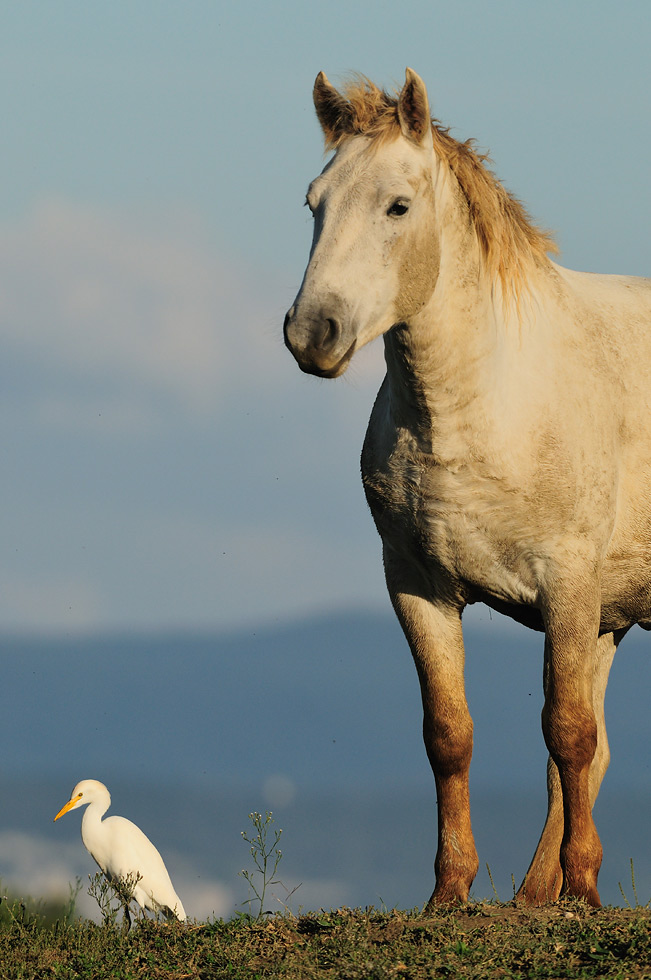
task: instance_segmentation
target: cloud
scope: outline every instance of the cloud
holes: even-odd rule
[[[0,565],[0,620],[6,628],[59,629],[123,626],[226,624],[287,615],[384,593],[376,541],[357,475],[363,433],[382,372],[382,345],[360,352],[342,382],[321,382],[302,374],[282,344],[282,318],[302,271],[297,268],[288,286],[277,274],[237,265],[208,239],[199,222],[171,213],[155,218],[52,199],[0,227],[0,429],[5,443],[5,509],[11,516],[9,537]],[[366,551],[358,543],[372,535],[372,546]],[[376,572],[367,573],[369,554]]]
[[[0,835],[0,867],[2,871],[2,879],[3,891],[8,891],[21,897],[56,899],[68,896],[68,883],[75,880],[82,865],[77,853],[79,848],[67,843],[53,847],[52,842],[17,831],[2,831]]]
[[[55,576],[47,573],[41,568],[31,569],[29,574],[0,565],[0,618],[5,629],[19,628],[27,622],[33,630],[46,632],[55,621],[62,627],[73,630],[91,629],[102,614],[102,603],[98,587],[82,574],[74,575],[59,574]]]
[[[233,268],[187,216],[168,215],[158,221],[62,200],[43,201],[16,222],[0,226],[0,342],[8,354],[46,379],[40,404],[43,415],[55,424],[68,424],[75,411],[77,398],[104,384],[103,397],[136,407],[147,399],[172,398],[185,412],[209,413],[233,384],[235,374],[263,373],[265,356],[258,348],[265,342],[265,307],[256,297],[257,277],[252,273]],[[68,379],[67,384],[52,384],[58,375]]]

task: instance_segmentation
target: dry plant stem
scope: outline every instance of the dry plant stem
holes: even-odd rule
[[[245,830],[241,832],[242,837],[250,846],[250,852],[256,869],[253,873],[243,868],[240,874],[248,884],[254,895],[241,904],[249,906],[249,914],[253,903],[257,901],[259,906],[256,918],[261,918],[264,914],[265,895],[269,886],[282,883],[275,878],[276,872],[282,856],[281,850],[277,847],[282,833],[281,829],[274,829],[272,841],[268,837],[273,822],[272,811],[266,811],[264,817],[256,811],[248,815],[256,832],[254,836],[250,837]]]

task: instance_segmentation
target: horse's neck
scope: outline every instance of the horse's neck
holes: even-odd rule
[[[385,356],[392,413],[397,424],[410,429],[427,443],[437,436],[444,438],[448,430],[459,425],[481,395],[487,381],[491,358],[495,356],[497,335],[500,328],[489,290],[480,285],[479,266],[464,269],[458,259],[460,248],[453,252],[443,250],[438,281],[429,303],[407,324],[399,324],[385,335]]]
[[[387,388],[389,399],[389,409],[394,423],[398,428],[409,430],[424,451],[432,452],[437,445],[444,456],[457,455],[455,434],[468,414],[473,412],[475,402],[479,395],[470,357],[463,365],[452,351],[438,344],[436,334],[421,333],[406,325],[396,327],[385,336],[385,358],[387,366]]]

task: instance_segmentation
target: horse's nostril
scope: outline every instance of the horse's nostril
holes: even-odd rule
[[[319,310],[298,310],[296,304],[288,310],[284,319],[283,332],[285,345],[301,363],[316,363],[325,358],[324,364],[329,365],[329,358],[339,359],[338,349],[342,341],[343,327],[339,320],[334,317],[327,317]]]
[[[327,318],[322,340],[322,347],[327,349],[333,346],[339,339],[341,331],[340,326],[334,318]]]

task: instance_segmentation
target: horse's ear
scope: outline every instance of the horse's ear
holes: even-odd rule
[[[431,142],[431,120],[427,93],[425,85],[421,78],[411,69],[407,67],[405,83],[398,99],[398,115],[402,131],[404,136],[419,144]]]
[[[322,70],[317,76],[314,85],[313,96],[316,113],[323,131],[327,146],[336,146],[341,138],[353,132],[353,109],[351,105],[331,84]]]

